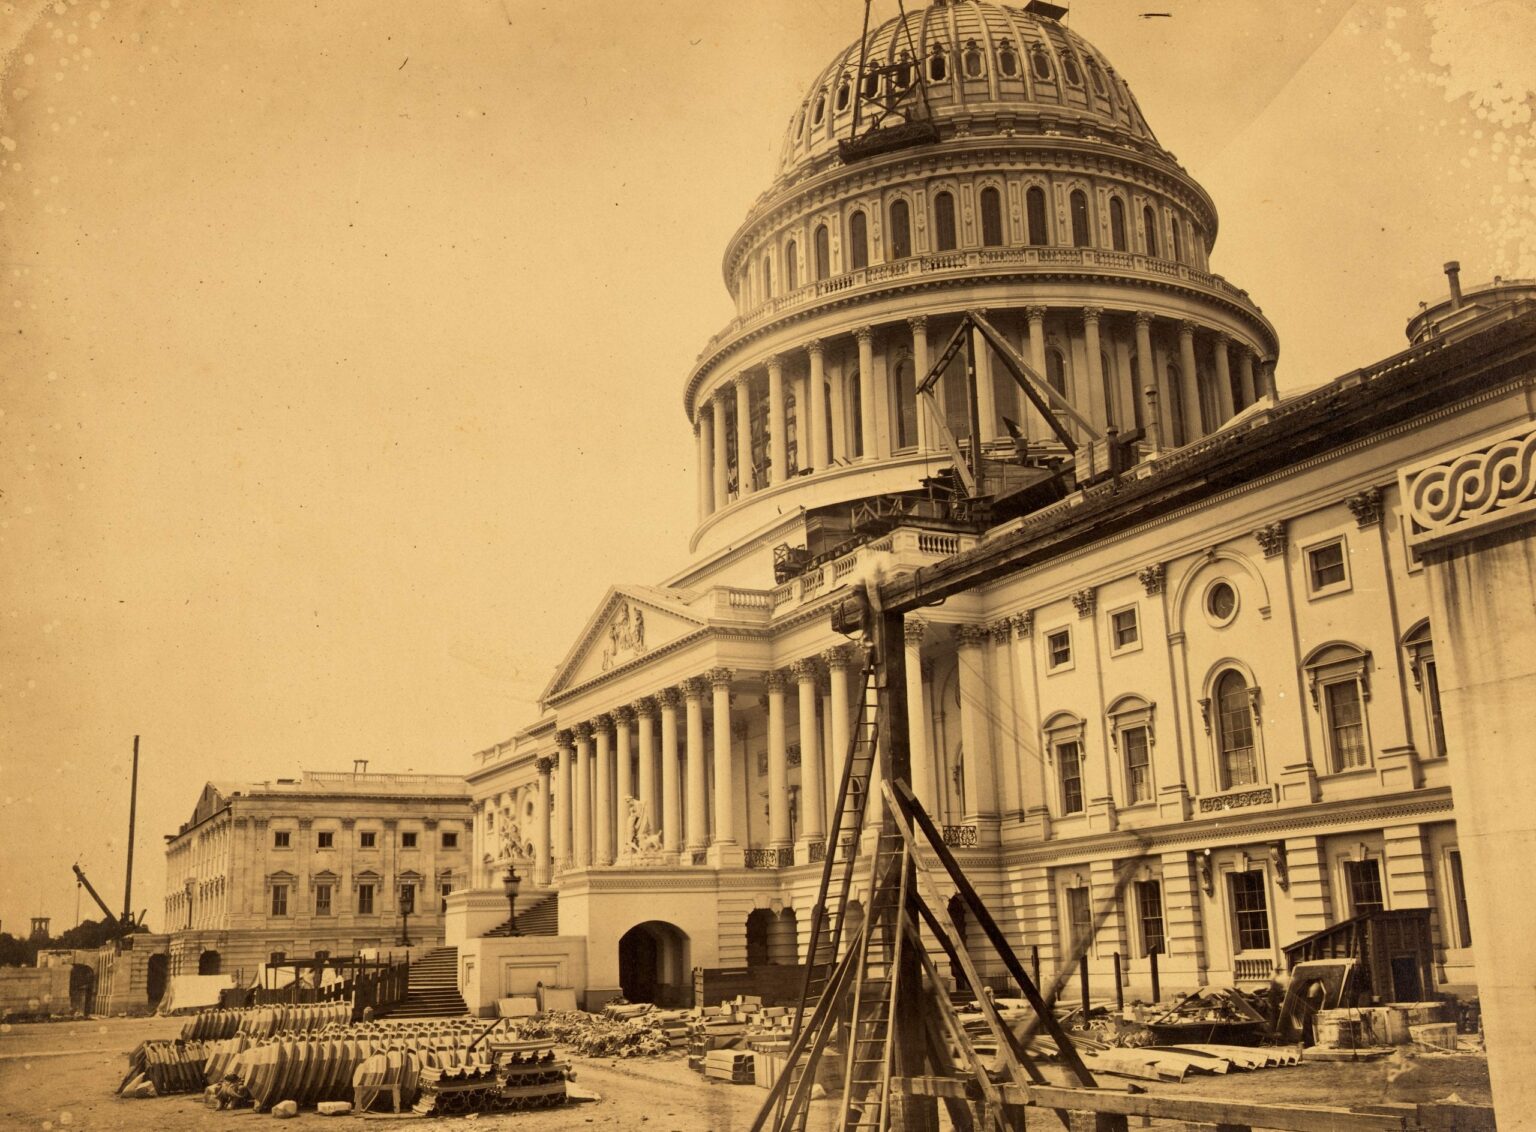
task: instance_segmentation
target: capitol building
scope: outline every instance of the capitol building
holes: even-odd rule
[[[1155,951],[1164,993],[1210,983],[1257,987],[1286,972],[1284,946],[1367,911],[1424,910],[1433,962],[1394,970],[1399,995],[1475,989],[1474,924],[1452,791],[1462,733],[1436,663],[1446,655],[1421,518],[1403,488],[1424,460],[1526,427],[1531,365],[1509,342],[1533,338],[1529,285],[1470,286],[1413,313],[1403,353],[1298,396],[1279,396],[1273,375],[1282,344],[1253,295],[1215,271],[1217,204],[1159,142],[1113,62],[1062,23],[1057,5],[938,0],[877,26],[833,56],[789,111],[778,171],[724,248],[723,275],[737,311],[681,377],[678,437],[696,463],[697,524],[665,580],[616,578],[548,680],[539,715],[465,768],[474,804],[469,883],[447,896],[446,933],[471,1007],[547,985],[572,986],[589,1009],[612,998],[691,1003],[695,969],[754,970],[803,964],[842,766],[866,695],[862,641],[835,631],[831,611],[874,571],[920,592],[924,579],[982,561],[998,564],[967,589],[906,617],[905,655],[913,787],[1020,954],[1037,954],[1046,982],[1079,942],[1106,997],[1118,962],[1130,997],[1148,997]],[[515,908],[557,907],[552,933],[506,936],[508,868],[521,878]]]

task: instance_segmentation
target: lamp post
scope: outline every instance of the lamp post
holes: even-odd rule
[[[400,908],[402,919],[402,932],[400,945],[406,947],[411,946],[412,942],[409,937],[408,928],[408,917],[414,910],[414,885],[400,885]]]
[[[518,875],[514,866],[509,864],[507,870],[502,879],[503,888],[508,900],[509,910],[508,936],[517,936],[521,934],[517,928],[515,916],[515,901],[520,887],[521,879]]]

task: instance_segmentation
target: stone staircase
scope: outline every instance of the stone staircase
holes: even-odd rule
[[[457,947],[448,946],[434,949],[410,964],[406,997],[382,1013],[392,1018],[427,1017],[452,1017],[468,1014],[469,1010],[457,987]]]
[[[558,934],[558,892],[550,892],[517,916],[518,934],[523,936],[536,935],[554,936]],[[509,935],[510,921],[504,921],[495,928],[486,933],[487,937],[504,938]]]

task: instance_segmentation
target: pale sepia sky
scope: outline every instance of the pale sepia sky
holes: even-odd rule
[[[724,243],[773,175],[783,131],[812,77],[860,28],[857,0],[594,2],[347,0],[18,0],[0,5],[0,826],[0,921],[14,933],[43,913],[57,931],[76,922],[71,861],[80,861],[114,909],[121,903],[131,736],[144,735],[135,904],[162,928],[163,836],[186,818],[205,779],[259,779],[371,760],[371,769],[465,772],[471,754],[526,724],[549,672],[611,582],[655,582],[682,564],[694,511],[691,433],[681,411],[681,381],[700,347],[733,313],[719,276]],[[1077,0],[1069,20],[1129,78],[1158,137],[1211,192],[1223,217],[1212,267],[1251,292],[1281,333],[1281,390],[1311,385],[1395,351],[1417,302],[1443,294],[1442,261],[1459,257],[1467,282],[1536,272],[1531,110],[1536,16],[1521,0],[1276,3],[1255,0]]]

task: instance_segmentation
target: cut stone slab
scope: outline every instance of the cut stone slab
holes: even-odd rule
[[[317,1103],[317,1112],[321,1115],[333,1116],[350,1114],[352,1110],[352,1103],[344,1101],[325,1101]]]
[[[295,1118],[299,1115],[298,1102],[291,1100],[283,1100],[272,1107],[272,1116],[279,1119],[290,1119]]]
[[[498,1018],[517,1018],[530,1017],[540,1012],[539,1001],[535,996],[516,996],[496,1000]]]

